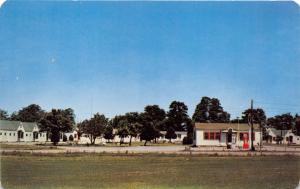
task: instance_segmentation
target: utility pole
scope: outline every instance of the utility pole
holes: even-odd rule
[[[250,149],[251,151],[255,151],[255,149],[253,143],[253,100],[251,100],[251,106],[250,121],[251,131],[251,135],[250,139],[251,141],[251,145]]]

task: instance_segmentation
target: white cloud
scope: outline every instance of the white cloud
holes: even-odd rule
[[[6,0],[0,0],[0,9],[1,7]]]

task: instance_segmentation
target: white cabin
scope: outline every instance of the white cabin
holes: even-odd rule
[[[241,147],[244,149],[249,149],[251,145],[250,144],[251,130],[249,124],[226,123],[195,123],[194,132],[194,140],[193,144],[197,146],[222,146]],[[261,140],[261,133],[259,129],[259,125],[254,124],[253,137],[253,145],[259,145]]]
[[[0,120],[0,142],[45,142],[47,137],[46,136],[46,132],[39,132],[39,129],[36,123],[32,122],[9,121],[7,120]]]

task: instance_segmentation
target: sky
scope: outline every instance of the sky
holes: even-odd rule
[[[250,106],[250,100],[254,99],[254,108],[263,108],[268,116],[289,112],[300,113],[300,17],[299,6],[292,2],[181,2],[148,2],[46,1],[9,1],[4,3],[0,10],[0,108],[12,113],[34,102],[46,110],[53,108],[74,108],[77,122],[90,117],[92,113],[100,112],[109,117],[131,111],[142,111],[146,105],[157,104],[166,110],[173,100],[184,102],[188,106],[191,117],[202,96],[218,98],[225,111],[229,112],[233,120]]]

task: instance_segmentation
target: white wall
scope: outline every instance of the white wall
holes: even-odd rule
[[[16,131],[14,131],[0,130],[0,142],[18,142],[18,132]],[[35,141],[33,139],[33,132],[24,132],[23,138],[19,140],[21,141],[19,142],[30,142]],[[39,133],[39,137],[36,141],[35,139],[36,142],[41,142],[46,141],[46,133],[42,133],[42,137],[41,138]]]
[[[219,146],[220,144],[219,140],[204,140],[204,131],[200,130],[196,130],[196,143],[194,143],[198,146]]]
[[[226,133],[221,133],[221,137],[220,141],[218,140],[205,140],[204,137],[204,131],[202,130],[196,130],[195,135],[196,133],[196,140],[194,140],[194,144],[198,146],[226,146]],[[260,132],[255,131],[255,137],[254,142],[253,140],[254,145],[258,145],[258,144],[260,141]],[[239,137],[239,133],[236,133],[236,145],[241,147],[243,146],[243,142]],[[249,141],[249,146],[250,144],[250,139]]]
[[[17,141],[17,133],[16,131],[12,131],[0,130],[0,141],[3,142],[13,142]]]

